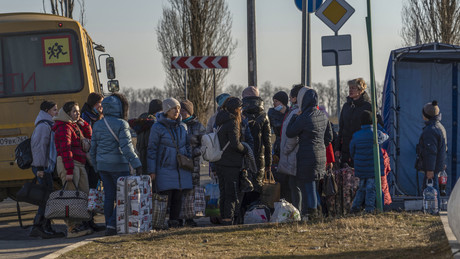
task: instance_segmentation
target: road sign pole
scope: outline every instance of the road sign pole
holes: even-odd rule
[[[257,70],[256,49],[256,32],[255,9],[255,0],[247,0],[247,27],[248,49],[248,85],[257,87]]]
[[[309,87],[311,87],[311,28],[310,21],[311,21],[310,17],[310,13],[307,13],[307,73],[307,82],[306,82]]]
[[[338,59],[339,55],[338,51],[335,52],[336,62],[336,80],[337,90],[337,119],[340,120],[340,108],[341,110],[340,101],[340,70],[339,63]],[[338,36],[338,32],[335,32],[335,36]]]
[[[213,97],[214,108],[214,112],[216,112],[216,76],[215,69],[213,69],[213,91],[214,99]]]
[[[188,98],[187,93],[188,95],[187,90],[187,71],[185,68],[184,73],[184,89],[185,99],[187,100]]]
[[[371,95],[373,119],[373,129],[374,137],[373,135],[374,143],[373,147],[374,161],[375,183],[376,192],[377,210],[383,213],[382,194],[381,184],[380,161],[380,153],[378,141],[377,130],[376,103],[375,83],[373,61],[373,53],[372,34],[371,11],[371,1],[367,0],[367,13],[366,22],[368,41],[369,51],[370,73]]]
[[[306,37],[306,29],[307,17],[307,0],[302,0],[302,58],[301,63],[302,61],[301,68],[301,84],[305,86],[306,84],[306,57],[307,50]]]

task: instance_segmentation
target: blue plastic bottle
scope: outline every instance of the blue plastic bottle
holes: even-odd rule
[[[437,190],[433,187],[433,179],[428,179],[427,182],[426,187],[423,192],[423,209],[424,213],[434,214],[438,214],[438,194]]]

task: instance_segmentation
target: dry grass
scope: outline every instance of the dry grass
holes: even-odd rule
[[[451,258],[451,251],[441,221],[439,217],[421,214],[395,213],[387,213],[376,215],[369,215],[341,218],[308,223],[248,225],[228,227],[188,228],[142,234],[108,238],[91,243],[66,254],[60,258],[171,258],[180,257],[203,258],[230,258],[287,257],[356,258]]]

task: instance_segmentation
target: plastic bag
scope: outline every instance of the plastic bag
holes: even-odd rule
[[[205,197],[206,203],[205,216],[207,217],[216,216],[220,216],[219,202],[220,194],[219,185],[216,183],[210,183],[206,185],[205,186]]]
[[[260,204],[261,205],[255,205],[250,207],[246,212],[244,216],[244,224],[251,224],[266,223],[270,221],[270,211],[268,207],[264,205]]]
[[[283,223],[288,222],[300,221],[301,219],[300,213],[297,208],[295,208],[292,204],[288,202],[283,199],[282,198],[279,202],[275,202],[274,205],[275,209],[270,221],[271,222]]]
[[[101,186],[101,182],[99,181],[96,189],[91,189],[89,190],[88,199],[88,211],[91,211],[97,213],[103,214],[104,212],[104,194],[103,189]]]

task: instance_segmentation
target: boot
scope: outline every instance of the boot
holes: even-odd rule
[[[29,234],[29,237],[40,237],[43,239],[48,239],[53,237],[53,233],[48,232],[44,230],[43,226],[39,225],[34,225],[31,230]]]
[[[96,232],[98,232],[106,230],[106,227],[103,225],[99,225],[94,222],[94,219],[91,219],[89,222],[88,220],[86,224]]]

